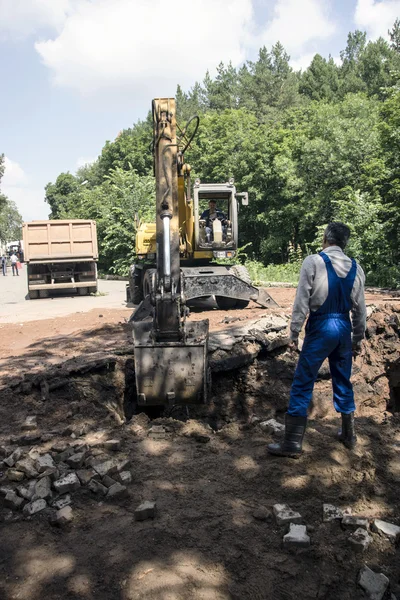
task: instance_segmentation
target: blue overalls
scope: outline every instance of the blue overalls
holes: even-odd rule
[[[324,260],[328,277],[328,297],[318,310],[310,313],[306,326],[306,335],[296,370],[291,390],[288,414],[296,416],[307,416],[307,410],[312,397],[313,388],[319,370],[324,360],[328,357],[332,379],[334,405],[337,412],[348,414],[355,410],[353,389],[350,380],[352,364],[352,342],[351,338],[352,328],[349,313],[352,307],[351,294],[357,270],[356,260],[352,259],[352,267],[345,278],[341,278],[336,274],[330,259],[325,253],[321,251],[320,255]]]

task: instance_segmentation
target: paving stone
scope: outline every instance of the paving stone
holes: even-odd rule
[[[33,445],[40,442],[42,438],[41,434],[39,433],[29,433],[21,436],[17,436],[12,438],[13,442],[11,443],[15,443],[24,446]]]
[[[16,469],[9,469],[7,472],[7,477],[10,481],[14,481],[18,482],[22,481],[25,477],[25,475],[23,472]]]
[[[3,461],[6,466],[11,467],[9,468],[14,467],[14,466],[18,460],[22,457],[23,453],[22,449],[21,448],[17,448]]]
[[[37,417],[35,416],[27,416],[23,424],[22,425],[21,429],[25,431],[29,431],[37,429]]]
[[[130,484],[132,481],[132,475],[130,471],[122,471],[114,476],[116,477],[116,478],[121,484],[126,485]]]
[[[60,461],[57,465],[58,470],[61,476],[63,476],[71,472],[71,468],[64,462]]]
[[[93,479],[88,483],[88,488],[94,493],[98,495],[102,495],[104,496],[108,493],[108,488],[98,481],[94,479]]]
[[[50,521],[52,525],[60,527],[65,527],[73,521],[73,512],[71,506],[65,506],[57,511],[51,518]]]
[[[164,426],[160,425],[153,425],[150,429],[148,434],[149,438],[154,439],[165,439],[168,437],[165,429]]]
[[[77,471],[76,472],[76,473],[82,485],[87,485],[93,478],[97,478],[97,480],[100,476],[93,470],[95,469],[81,469]]]
[[[27,485],[19,486],[17,489],[19,495],[23,498],[28,501],[31,501],[33,497],[35,492],[36,480],[30,480]]]
[[[20,460],[15,464],[16,469],[25,473],[28,478],[33,478],[37,477],[38,473],[35,467],[34,462],[33,460],[29,458],[25,458],[25,459]]]
[[[67,458],[71,456],[76,453],[76,452],[74,448],[70,446],[71,447],[66,448],[63,452],[59,453],[54,457],[54,461],[57,463],[61,462],[65,462]]]
[[[46,500],[42,499],[37,499],[25,505],[23,509],[23,514],[26,516],[31,516],[43,510],[47,507],[47,503]]]
[[[131,467],[131,460],[127,458],[125,459],[121,459],[117,461],[116,462],[117,470],[119,473],[125,471]]]
[[[80,452],[74,454],[69,457],[67,457],[65,461],[71,468],[78,469],[81,467],[84,461],[86,452]]]
[[[61,453],[65,451],[69,446],[69,445],[67,442],[63,441],[57,441],[51,446],[51,450],[57,453]]]
[[[71,498],[70,494],[66,494],[65,496],[61,496],[52,502],[52,507],[53,507],[58,510],[60,510],[65,507],[70,505],[72,501]]]
[[[59,479],[54,482],[53,485],[55,489],[59,494],[63,494],[67,492],[75,491],[77,489],[81,487],[81,485],[76,473],[70,473],[65,475]]]
[[[134,517],[136,521],[142,521],[148,519],[154,519],[156,512],[156,502],[152,501],[144,501],[140,506],[136,508],[134,513]]]
[[[283,541],[284,547],[302,547],[302,548],[310,546],[310,538],[307,534],[307,529],[305,525],[301,525],[290,523],[290,528],[288,533],[283,537]]]
[[[125,497],[128,495],[128,491],[126,487],[118,482],[116,482],[110,487],[109,487],[107,495],[108,498],[114,498]]]
[[[359,579],[358,584],[364,589],[368,596],[369,600],[383,600],[386,594],[387,589],[389,585],[389,580],[384,574],[380,573],[376,573],[370,569],[365,565],[360,571],[359,575]]]
[[[354,551],[361,553],[365,551],[368,547],[372,541],[372,538],[365,529],[361,528],[357,528],[355,532],[352,533],[348,540],[352,547]]]
[[[43,477],[37,481],[35,487],[34,491],[33,500],[40,499],[48,499],[52,497],[51,484],[51,479],[48,477]]]
[[[342,509],[331,504],[323,504],[323,522],[329,522],[342,519],[345,515],[351,515],[351,508]]]
[[[106,476],[102,478],[102,483],[108,488],[109,488],[114,485],[117,481],[109,476],[107,474]]]
[[[45,477],[49,477],[52,481],[56,480],[60,478],[60,472],[58,468],[54,466],[55,467],[50,467],[46,469],[46,470],[39,474],[39,478]]]
[[[121,440],[115,439],[111,439],[113,440],[108,440],[103,443],[103,447],[108,450],[115,451],[116,451],[120,450],[121,444]]]
[[[5,506],[14,510],[19,510],[17,509],[21,508],[24,503],[24,499],[18,496],[14,491],[9,491],[5,497],[4,502],[4,506]]]
[[[51,468],[55,468],[55,464],[53,459],[51,455],[47,453],[48,454],[40,455],[35,461],[35,467],[38,472],[38,473],[42,473],[48,469]]]
[[[353,516],[351,515],[345,515],[342,520],[342,525],[347,529],[351,529],[355,531],[356,529],[361,528],[368,530],[369,528],[369,522],[367,518]]]
[[[285,428],[285,426],[274,419],[270,419],[260,423],[259,426],[264,432],[274,434],[278,434],[284,432]]]
[[[7,494],[8,493],[13,491],[15,490],[11,487],[6,485],[4,485],[0,487],[0,495],[5,497]]]
[[[400,537],[400,527],[396,525],[377,519],[375,519],[372,526],[373,531],[377,532],[381,535],[388,537],[391,541],[396,542]]]
[[[288,505],[284,504],[275,504],[273,507],[273,511],[276,521],[278,525],[283,525],[291,523],[295,523],[300,524],[302,520],[301,514],[292,510]]]
[[[119,470],[117,467],[117,462],[113,459],[111,459],[104,462],[96,463],[92,465],[94,470],[102,477],[106,476],[107,475],[111,475]]]

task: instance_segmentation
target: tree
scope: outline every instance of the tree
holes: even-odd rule
[[[400,53],[400,19],[396,17],[392,30],[388,31],[389,36],[391,41],[391,48],[398,53]]]
[[[16,204],[12,201],[6,199],[0,211],[0,239],[3,243],[21,239],[22,229],[22,217],[17,208]]]
[[[62,218],[69,213],[69,206],[73,200],[79,193],[80,185],[76,177],[68,172],[66,173],[61,173],[57,178],[55,184],[48,183],[45,188],[45,201],[50,205],[51,209],[50,219],[58,219]]]
[[[325,100],[332,101],[338,98],[339,80],[339,69],[331,56],[328,61],[318,54],[316,54],[307,70],[301,76],[300,89],[300,93],[304,94],[313,100]]]

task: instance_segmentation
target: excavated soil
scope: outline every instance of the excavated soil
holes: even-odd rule
[[[378,517],[400,526],[400,302],[384,302],[385,296],[373,294],[364,353],[354,364],[354,386],[358,406],[357,415],[358,448],[350,453],[335,440],[338,419],[332,407],[329,369],[323,365],[316,387],[302,456],[298,461],[268,456],[265,445],[276,438],[262,429],[259,422],[273,416],[282,422],[297,356],[284,347],[260,354],[251,364],[236,370],[213,374],[210,401],[206,406],[183,410],[152,420],[142,413],[127,421],[133,380],[133,361],[130,327],[123,312],[97,315],[77,315],[78,323],[51,321],[52,335],[44,336],[29,322],[21,335],[17,325],[3,326],[0,392],[0,445],[56,454],[61,443],[84,447],[89,452],[102,439],[119,439],[122,445],[117,452],[103,451],[113,457],[130,458],[132,478],[127,497],[113,500],[97,496],[84,486],[72,494],[73,523],[63,529],[50,526],[51,507],[29,518],[5,508],[0,494],[0,598],[6,600],[229,600],[301,600],[305,599],[360,600],[366,597],[356,580],[363,564],[390,578],[390,592],[400,598],[400,547],[372,532],[373,540],[365,554],[355,554],[339,522],[322,522],[322,503],[331,503],[368,518]],[[311,548],[295,551],[282,548],[285,529],[277,525],[271,511],[274,503],[286,503],[301,514],[311,539]],[[194,319],[210,317],[212,330],[227,329],[261,313],[253,306],[248,310],[192,314]],[[144,500],[156,500],[158,509],[154,520],[134,521],[134,509]],[[37,415],[38,430],[27,434],[20,429],[27,416]],[[282,291],[278,313],[290,312],[291,290]],[[153,439],[149,432],[152,425],[164,425],[165,439]],[[13,356],[6,355],[7,335],[19,342]],[[0,486],[9,483],[3,467]]]

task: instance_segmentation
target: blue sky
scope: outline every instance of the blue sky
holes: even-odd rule
[[[160,27],[160,14],[165,15],[165,3],[160,0],[18,0],[0,0],[0,79],[1,83],[0,152],[6,154],[6,170],[1,190],[16,202],[25,220],[47,218],[48,206],[44,202],[44,185],[63,171],[75,172],[79,165],[97,158],[106,139],[113,140],[120,131],[146,115],[153,97],[173,95],[179,82],[186,90],[197,80],[201,80],[207,68],[212,72],[221,60],[239,65],[246,59],[254,59],[260,46],[281,40],[291,56],[294,68],[305,68],[315,53],[337,58],[345,46],[348,32],[358,28],[366,31],[370,40],[385,34],[400,13],[400,0],[192,0],[184,4],[185,8],[164,17],[165,28]],[[180,33],[168,35],[170,30]]]

